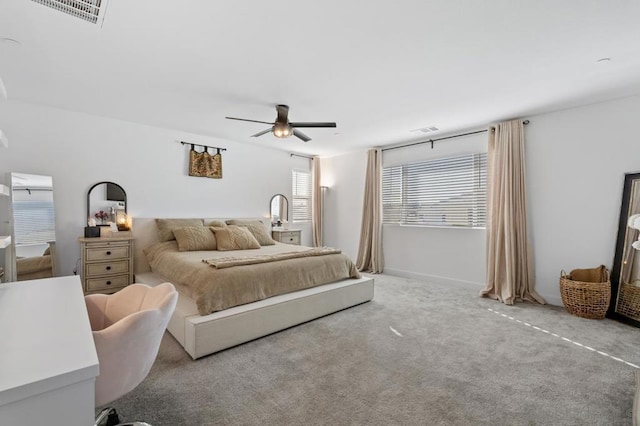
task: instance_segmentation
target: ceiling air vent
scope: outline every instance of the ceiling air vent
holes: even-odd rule
[[[102,19],[103,12],[106,7],[107,0],[33,0],[33,1],[44,5],[54,9],[73,16],[95,24]]]
[[[411,130],[411,132],[416,132],[429,133],[434,132],[440,130],[440,129],[435,126],[427,126],[427,127]]]

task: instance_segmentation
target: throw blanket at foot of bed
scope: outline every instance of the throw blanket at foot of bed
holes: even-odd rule
[[[305,251],[289,252],[266,255],[260,255],[240,257],[236,257],[232,256],[223,258],[213,259],[203,259],[204,262],[218,269],[246,265],[271,262],[282,260],[297,258],[335,254],[339,254],[342,252],[337,249],[326,247],[318,247]]]

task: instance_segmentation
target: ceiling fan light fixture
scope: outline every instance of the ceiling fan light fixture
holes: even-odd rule
[[[274,123],[249,119],[232,117],[224,117],[227,119],[266,124],[273,126],[250,136],[253,137],[258,137],[271,132],[276,138],[286,138],[292,136],[296,137],[304,142],[310,142],[311,138],[298,129],[301,128],[336,128],[336,122],[289,122],[288,115],[289,107],[286,105],[279,104],[281,105],[276,105],[277,117]]]
[[[285,138],[291,136],[293,133],[291,126],[287,124],[277,123],[273,126],[272,130],[275,137],[281,138]]]

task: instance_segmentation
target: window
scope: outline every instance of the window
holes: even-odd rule
[[[484,227],[486,223],[486,172],[487,164],[486,153],[460,155],[383,168],[382,181],[383,223],[393,224],[456,227]]]
[[[16,246],[40,244],[55,240],[54,219],[54,208],[52,200],[43,200],[39,201],[14,201],[12,204],[13,208]]]
[[[292,203],[293,222],[300,222],[311,221],[312,216],[311,212],[312,192],[312,181],[310,171],[296,170],[295,168],[292,172],[292,192],[293,196]]]

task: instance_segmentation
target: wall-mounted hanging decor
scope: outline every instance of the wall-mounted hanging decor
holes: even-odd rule
[[[218,179],[222,178],[222,162],[221,151],[226,151],[226,148],[213,147],[204,145],[181,142],[184,145],[190,145],[189,160],[189,176],[213,178]],[[196,151],[196,146],[204,148],[204,151],[200,152]],[[215,154],[209,154],[209,149],[215,150]]]

